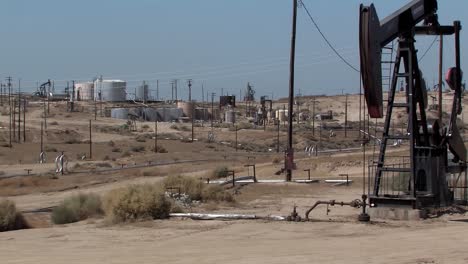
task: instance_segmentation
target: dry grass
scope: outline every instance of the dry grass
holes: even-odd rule
[[[0,232],[15,230],[22,229],[27,227],[24,220],[22,216],[19,212],[17,212],[14,202],[7,200],[0,200]]]
[[[228,167],[224,166],[220,166],[215,169],[212,174],[212,178],[224,178],[228,176],[229,172],[229,171]]]
[[[90,217],[102,215],[103,211],[100,196],[93,194],[80,194],[73,196],[66,199],[57,207],[53,210],[52,215],[52,221],[56,224],[64,224],[76,222],[84,220]]]
[[[42,187],[47,187],[51,186],[55,184],[55,180],[50,177],[46,176],[31,176],[29,177],[22,177],[3,179],[0,180],[0,192],[1,196],[10,196],[17,195],[25,193],[29,189],[35,188],[36,189]]]
[[[112,223],[131,222],[139,220],[152,219],[163,219],[168,218],[171,210],[171,204],[170,199],[166,198],[164,190],[160,186],[154,185],[133,185],[130,186],[114,190],[107,194],[104,199],[104,208],[107,217]]]
[[[180,189],[180,192],[185,194],[189,196],[191,200],[196,200],[204,202],[213,201],[222,202],[220,201],[229,202],[234,202],[233,196],[223,188],[220,186],[209,186],[200,180],[192,177],[184,176],[170,176],[165,178],[162,185],[166,188],[175,188]]]

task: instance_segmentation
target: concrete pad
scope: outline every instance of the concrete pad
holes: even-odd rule
[[[372,220],[373,219],[395,220],[412,221],[426,219],[427,217],[427,210],[419,210],[410,208],[398,207],[370,207],[368,212]]]

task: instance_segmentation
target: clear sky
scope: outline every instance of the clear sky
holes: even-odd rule
[[[2,8],[0,19],[0,78],[4,81],[5,77],[21,78],[23,90],[35,90],[36,82],[45,82],[49,78],[55,81],[55,89],[62,90],[67,80],[90,80],[96,76],[127,80],[130,89],[146,79],[154,90],[156,80],[160,80],[160,94],[166,98],[170,96],[170,79],[179,79],[179,97],[187,99],[186,78],[194,79],[194,98],[200,100],[202,82],[206,91],[221,94],[221,90],[238,95],[249,81],[257,91],[257,96],[266,95],[277,97],[287,95],[292,5],[292,0],[69,0],[0,0]],[[303,9],[299,9],[298,15],[296,90],[305,95],[319,94],[354,93],[359,90],[359,75],[339,60],[325,44]],[[381,20],[410,0],[381,0],[369,1],[347,0],[304,0],[313,17],[336,48],[355,66],[359,67],[358,34],[358,4],[374,2]],[[453,20],[460,20],[468,26],[468,0],[439,0],[439,16],[442,24],[452,24]],[[421,63],[429,86],[437,79],[437,42]],[[445,40],[445,69],[453,65],[453,40]],[[422,54],[435,37],[419,37],[416,44]],[[464,48],[468,45],[468,33],[462,30],[462,68],[468,63]]]

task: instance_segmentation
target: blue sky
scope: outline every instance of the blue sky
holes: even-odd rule
[[[55,80],[57,90],[63,89],[67,80],[89,80],[96,76],[127,80],[130,88],[146,80],[154,90],[156,79],[160,80],[160,94],[167,98],[170,94],[170,79],[179,78],[179,97],[187,98],[186,78],[194,79],[194,99],[201,99],[201,86],[204,82],[205,91],[221,93],[221,89],[237,95],[250,81],[259,95],[287,96],[292,4],[290,0],[81,0],[0,0],[2,7],[0,18],[0,77],[2,81],[9,75],[16,79],[21,78],[23,89],[34,90],[37,81],[44,82],[49,78]],[[351,70],[336,57],[326,45],[302,9],[298,9],[296,90],[306,95],[319,94],[353,93],[359,90],[359,75]],[[361,1],[353,0],[303,0],[310,11],[332,43],[353,65],[358,66],[358,8]],[[439,15],[441,23],[450,24],[455,20],[467,21],[468,0],[439,0]],[[437,42],[421,63],[429,86],[437,79]],[[409,1],[401,0],[362,1],[367,4],[374,1],[381,19]],[[447,55],[444,63],[446,68],[452,65],[453,41],[447,38],[445,51]],[[434,37],[419,37],[417,47],[424,53]],[[462,31],[462,52],[464,61],[468,62],[464,48],[468,42],[467,32]]]

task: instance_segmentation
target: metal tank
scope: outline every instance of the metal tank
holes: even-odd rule
[[[182,110],[184,116],[191,118],[192,118],[192,111],[193,111],[195,106],[194,102],[177,102],[177,108]]]
[[[94,83],[92,82],[86,82],[82,83],[77,83],[75,84],[74,95],[75,100],[80,101],[85,101],[94,100]]]
[[[209,116],[208,109],[204,108],[196,108],[195,111],[195,119],[198,120],[205,120],[203,121],[209,120]]]
[[[153,121],[151,122],[158,121],[162,121],[158,119],[158,113],[157,109],[151,108],[143,108],[142,111],[142,116],[144,120],[149,121]]]
[[[230,123],[234,124],[236,121],[236,112],[231,110],[225,112],[225,121],[226,123]]]
[[[115,109],[111,109],[111,118],[120,119],[128,119],[129,109],[127,108],[113,108]]]
[[[119,80],[101,80],[99,79],[94,82],[94,90],[95,100],[101,101],[112,102],[121,102],[126,101],[126,82]]]
[[[212,118],[214,120],[219,120],[220,116],[220,110],[217,108],[213,108],[215,109],[208,108],[208,114],[209,114],[208,118],[210,119]]]
[[[287,120],[287,114],[288,110],[278,110],[278,117],[279,121],[284,122],[288,121]]]
[[[145,83],[147,82],[143,82],[143,84],[137,87],[135,93],[135,100],[137,101],[141,101],[146,102],[148,99],[148,94],[149,88],[148,84]]]

